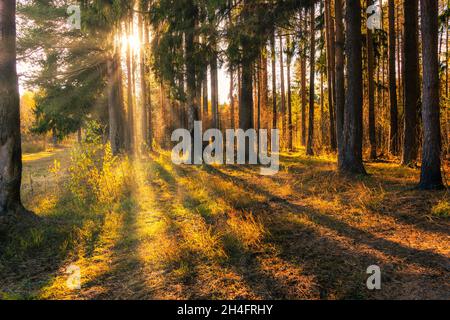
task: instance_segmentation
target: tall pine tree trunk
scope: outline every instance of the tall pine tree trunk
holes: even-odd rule
[[[261,78],[262,83],[261,90],[261,108],[264,112],[266,116],[266,129],[269,129],[270,126],[269,119],[267,116],[268,112],[268,65],[267,61],[268,55],[267,46],[264,46],[264,48],[261,56],[262,80]]]
[[[329,119],[330,141],[331,150],[335,151],[337,147],[336,134],[335,111],[335,102],[336,98],[335,85],[335,56],[336,52],[334,40],[335,30],[331,15],[331,7],[330,0],[325,0],[325,29],[326,47],[327,69],[328,97]]]
[[[211,60],[210,68],[211,84],[211,98],[212,116],[213,128],[219,128],[219,112],[218,89],[218,72],[217,57],[214,53],[214,55]]]
[[[418,155],[418,124],[420,105],[419,61],[419,57],[418,52],[419,48],[418,37],[418,0],[404,0],[404,47],[403,54],[404,62],[403,66],[404,96],[405,100],[404,109],[404,139],[402,161],[402,165],[415,165]]]
[[[152,147],[148,145],[148,114],[149,106],[147,78],[146,72],[145,45],[145,27],[146,21],[143,19],[142,14],[139,14],[139,36],[141,44],[140,49],[140,82],[142,98],[141,105],[141,123],[142,147],[145,148],[143,146]]]
[[[127,44],[126,55],[127,79],[127,108],[127,143],[126,147],[128,151],[133,152],[134,148],[134,108],[133,85],[133,76],[132,63],[132,50],[130,40]],[[129,35],[132,31],[132,14],[130,13],[128,18],[126,22],[126,33]]]
[[[205,70],[203,74],[202,91],[202,106],[204,119],[205,121],[207,117],[209,112],[209,104],[208,81],[208,67],[205,67]]]
[[[291,79],[291,65],[292,61],[291,46],[292,46],[289,35],[288,37],[287,35],[287,48],[288,46],[287,60],[287,101],[288,117],[287,121],[288,121],[287,125],[288,135],[288,150],[291,151],[293,150],[293,135],[292,112],[292,102]]]
[[[306,55],[307,48],[306,44],[303,44],[301,60],[301,117],[302,121],[301,126],[301,140],[302,146],[306,146],[306,108],[307,103],[306,80],[306,65],[307,53]],[[308,28],[307,25],[307,12],[305,9],[303,17],[303,21],[301,31],[302,34],[306,32]]]
[[[314,143],[314,120],[315,98],[315,37],[315,7],[313,4],[310,9],[310,80],[309,103],[309,118],[308,135],[306,155],[314,155],[314,149],[313,151]]]
[[[20,194],[22,171],[21,139],[20,126],[20,108],[18,84],[18,79],[16,67],[16,22],[15,18],[16,0],[0,0],[0,216],[19,213],[23,211]]]
[[[234,71],[232,67],[231,66],[229,71],[230,77],[230,90],[229,94],[230,104],[230,123],[231,121],[230,127],[231,129],[235,129],[236,128],[235,111],[235,106],[234,87]]]
[[[344,36],[343,13],[343,5],[342,0],[335,0],[335,28],[336,32],[335,37],[335,89],[336,99],[335,103],[336,115],[336,132],[338,151],[338,166],[340,167],[343,162],[344,148],[344,137],[343,133],[344,123],[345,97],[344,55]]]
[[[118,154],[125,146],[125,132],[124,121],[123,98],[121,94],[121,88],[120,58],[117,47],[116,51],[113,55],[107,62],[107,74],[108,80],[107,89],[109,124],[109,138],[112,151],[114,155]]]
[[[375,63],[374,52],[373,35],[372,31],[368,28],[366,37],[367,43],[368,65],[368,98],[369,106],[368,104],[369,114],[369,130],[370,152],[370,159],[375,160],[377,157],[376,132],[375,113],[375,105],[374,96],[375,92],[374,73]]]
[[[242,64],[242,79],[241,83],[242,87],[241,98],[239,105],[239,127],[245,131],[254,128],[253,100],[253,64],[250,60],[245,59]]]
[[[390,151],[392,155],[397,155],[399,151],[399,141],[398,118],[397,84],[396,73],[396,40],[395,17],[395,0],[389,0],[388,4],[389,26],[389,87],[390,109]]]
[[[272,86],[273,114],[273,123],[272,125],[273,129],[277,129],[277,98],[276,77],[276,61],[275,40],[275,31],[273,30],[270,40],[271,49],[272,77]]]
[[[281,117],[282,135],[284,139],[282,140],[286,141],[286,135],[287,131],[286,122],[286,110],[285,89],[285,85],[284,64],[284,58],[283,53],[284,49],[282,36],[280,33],[279,37],[280,51],[279,57],[280,56],[280,86],[281,93],[280,91],[281,99],[281,111],[280,109]]]
[[[419,187],[422,189],[438,189],[443,188],[441,169],[441,135],[440,126],[439,83],[438,39],[438,5],[437,1],[431,0],[421,0],[421,17],[422,39],[423,75],[423,107],[422,114],[424,129],[423,134],[423,147],[421,177]]]
[[[347,92],[344,117],[344,149],[343,160],[339,168],[341,172],[355,174],[366,174],[362,159],[362,142],[363,132],[362,128],[363,118],[362,114],[363,96],[362,57],[361,11],[361,1],[347,0],[346,11],[346,27],[347,35],[345,48],[347,59]]]
[[[193,137],[194,131],[194,122],[200,120],[200,108],[198,96],[196,71],[195,56],[196,49],[195,46],[195,30],[197,15],[198,12],[193,0],[189,0],[187,3],[189,28],[185,32],[185,43],[186,65],[187,110],[188,114],[188,129]]]

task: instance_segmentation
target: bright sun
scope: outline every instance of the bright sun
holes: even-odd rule
[[[137,35],[131,34],[133,35],[122,36],[121,40],[122,44],[122,48],[126,48],[128,44],[130,45],[132,50],[135,51],[139,49],[141,45],[141,43],[139,38]]]

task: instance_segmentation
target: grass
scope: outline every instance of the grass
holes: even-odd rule
[[[94,148],[87,150],[62,149],[25,156],[23,193],[27,206],[43,218],[37,223],[21,223],[7,233],[0,235],[0,294],[2,299],[383,299],[449,299],[450,254],[448,209],[449,197],[447,191],[423,192],[412,189],[420,174],[417,170],[400,167],[392,163],[366,163],[370,176],[355,179],[336,175],[333,156],[306,157],[303,152],[282,155],[282,171],[273,177],[260,177],[257,168],[250,166],[173,166],[166,152],[154,153],[135,160],[113,158],[106,150]],[[368,291],[365,285],[367,266],[378,264],[382,271],[382,291]],[[67,267],[75,265],[81,269],[81,291],[67,288]]]

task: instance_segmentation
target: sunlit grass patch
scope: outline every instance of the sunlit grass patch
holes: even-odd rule
[[[443,201],[439,201],[432,209],[432,213],[434,216],[446,218],[450,217],[450,202],[445,200],[441,200]]]
[[[190,251],[198,253],[210,259],[220,259],[225,257],[225,253],[222,248],[219,235],[213,232],[212,227],[206,224],[204,220],[200,216],[194,217],[194,215],[191,219],[181,222],[180,225],[181,234],[183,238],[183,242]]]
[[[69,258],[63,265],[58,275],[46,286],[41,291],[40,298],[47,299],[76,297],[79,292],[68,287],[66,269],[70,265],[80,268],[81,276],[81,288],[92,281],[96,281],[100,277],[111,270],[112,248],[120,238],[124,220],[123,214],[117,213],[111,213],[106,216],[103,226],[100,230],[98,225],[89,220],[82,228],[78,229],[76,238],[79,242],[74,254],[74,258]]]
[[[158,268],[165,268],[176,263],[181,260],[182,255],[180,246],[168,224],[167,219],[161,218],[156,219],[156,217],[151,220],[147,219],[143,222],[139,224],[137,230],[142,241],[139,250],[139,254],[140,258],[143,262],[148,263]]]
[[[251,212],[245,212],[241,213],[231,212],[228,215],[227,224],[233,234],[242,244],[245,248],[256,247],[260,245],[264,238],[268,233],[264,226],[259,219],[254,216]]]

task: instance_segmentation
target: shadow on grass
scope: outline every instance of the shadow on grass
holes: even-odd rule
[[[302,265],[312,274],[316,275],[320,283],[322,298],[327,298],[330,291],[340,291],[344,284],[350,285],[346,292],[341,294],[340,298],[360,298],[367,292],[364,285],[365,271],[370,264],[378,263],[379,259],[372,255],[352,250],[343,246],[340,242],[320,234],[313,228],[305,226],[298,222],[286,221],[282,223],[282,214],[266,220],[265,225],[273,236],[273,240],[281,250],[283,257],[295,263]],[[344,222],[309,207],[299,205],[278,197],[272,193],[256,185],[236,176],[231,176],[213,167],[209,167],[204,170],[216,176],[233,182],[246,190],[264,195],[269,203],[260,206],[260,211],[270,207],[272,214],[275,207],[277,212],[290,212],[294,215],[305,216],[316,224],[334,231],[340,236],[350,239],[356,243],[368,246],[387,255],[395,257],[409,263],[437,270],[443,274],[450,269],[450,260],[446,257],[430,251],[411,248],[376,236],[366,231],[351,226]],[[386,266],[388,276],[396,269],[402,269],[402,264]],[[352,268],[357,273],[349,272]]]
[[[98,242],[98,237],[104,223],[104,215],[90,214],[87,207],[83,210],[73,210],[67,195],[63,194],[56,202],[55,207],[37,222],[30,223],[24,222],[18,224],[4,234],[0,235],[0,277],[2,284],[0,291],[4,298],[13,297],[17,299],[32,299],[39,298],[41,290],[49,285],[60,270],[64,266],[76,255],[76,251],[81,245],[88,255],[92,253]]]

